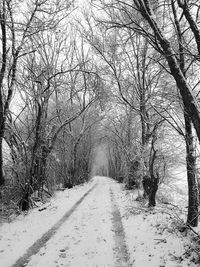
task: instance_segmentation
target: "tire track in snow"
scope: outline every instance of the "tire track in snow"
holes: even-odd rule
[[[71,209],[67,211],[63,217],[51,228],[45,233],[42,236],[42,237],[37,240],[32,246],[28,248],[25,254],[16,261],[12,267],[21,267],[26,266],[30,257],[39,252],[39,251],[48,241],[56,232],[70,216],[76,209],[86,197],[97,185],[97,183],[96,183],[73,205]]]
[[[112,220],[114,235],[115,246],[114,253],[116,261],[115,266],[118,267],[130,267],[128,250],[126,245],[125,236],[123,225],[122,223],[120,211],[113,192],[111,188],[110,187],[110,192],[112,207]]]

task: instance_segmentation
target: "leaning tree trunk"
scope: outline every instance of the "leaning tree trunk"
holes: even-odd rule
[[[154,33],[155,39],[155,43],[159,43],[158,47],[167,60],[168,64],[171,74],[176,82],[178,88],[183,101],[184,107],[190,117],[196,131],[199,142],[200,140],[200,107],[197,100],[185,78],[183,73],[180,67],[178,62],[177,57],[174,53],[171,44],[163,34],[162,30],[158,24],[149,0],[141,1],[143,0],[133,0],[136,6],[141,14],[149,24]]]
[[[192,226],[197,226],[198,224],[198,206],[199,202],[198,185],[196,174],[196,161],[194,144],[192,132],[192,120],[191,116],[188,112],[186,107],[186,105],[184,109],[185,131],[186,153],[186,166],[187,170],[188,190],[188,208],[187,223]],[[171,1],[172,5],[172,8],[174,16],[179,44],[179,65],[183,75],[186,81],[187,81],[186,71],[185,64],[185,52],[183,44],[183,35],[181,29],[180,22],[178,19],[177,12],[176,10],[174,1]],[[183,9],[183,14],[184,12],[184,7]],[[199,47],[199,52],[200,50],[200,45]],[[180,0],[179,3],[177,4],[180,4]]]
[[[192,127],[191,120],[187,113],[185,112],[184,116],[185,120],[185,128],[186,148],[186,164],[187,170],[188,190],[188,210],[187,223],[195,228],[198,224],[198,207],[199,203],[198,184],[196,174],[196,161],[194,145],[193,137],[192,132]]]

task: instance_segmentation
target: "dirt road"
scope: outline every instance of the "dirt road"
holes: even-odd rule
[[[118,267],[129,266],[128,260],[128,256],[123,228],[120,214],[115,197],[116,182],[111,179],[104,177],[95,177],[94,186],[86,192],[63,217],[63,218],[30,247],[26,252],[13,266],[16,267],[22,266],[35,267],[56,267],[60,266],[77,267],[118,266]]]

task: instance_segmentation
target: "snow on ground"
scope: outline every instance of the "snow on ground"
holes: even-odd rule
[[[0,228],[0,267],[6,267],[11,266],[18,258],[24,254],[25,250],[35,242],[44,233],[50,229],[74,204],[88,189],[92,187],[95,182],[96,181],[92,180],[90,182],[84,185],[77,186],[72,189],[68,189],[63,192],[61,191],[57,192],[55,198],[52,198],[50,202],[46,204],[47,208],[40,212],[38,208],[33,210],[26,216],[22,215],[18,216],[16,220],[10,223],[4,223]]]
[[[105,178],[100,178],[101,182],[97,178],[98,185],[86,198],[57,232],[36,255],[32,256],[30,261],[27,265],[27,267],[37,267],[46,266],[50,267],[59,266],[73,267],[88,266],[113,266],[114,260],[113,248],[114,248],[113,236],[110,209],[111,211],[111,203],[109,197],[109,184]]]
[[[119,184],[115,191],[118,196],[117,198],[120,209],[126,237],[127,246],[129,251],[131,266],[138,267],[173,267],[200,266],[191,261],[199,260],[196,253],[189,253],[191,246],[190,240],[178,231],[178,224],[183,224],[182,218],[180,218],[181,214],[176,211],[176,207],[169,207],[158,203],[156,207],[150,210],[146,208],[144,202],[142,204],[135,200],[138,196],[137,192],[122,190],[122,186]]]
[[[19,216],[16,220],[11,223],[4,223],[0,228],[0,267],[7,267],[12,266],[19,257],[23,255],[28,248],[57,222],[94,184],[98,184],[85,198],[61,227],[56,232],[52,237],[36,254],[31,257],[29,263],[25,266],[34,267],[56,267],[60,266],[79,267],[127,266],[140,267],[173,267],[200,266],[190,260],[196,260],[196,254],[192,253],[187,257],[191,245],[188,237],[179,232],[177,228],[177,219],[179,215],[175,207],[158,204],[156,208],[150,210],[145,207],[145,203],[141,203],[135,200],[137,196],[137,192],[124,190],[122,185],[109,178],[101,177],[96,177],[88,183],[59,193],[46,205],[46,209],[39,212],[38,208],[31,211],[25,216]],[[125,249],[121,241],[118,248],[115,236],[121,234],[113,221],[117,212],[113,210],[115,205],[113,204],[112,195],[117,203],[121,214],[127,250],[130,264],[123,263],[118,257],[121,248]]]

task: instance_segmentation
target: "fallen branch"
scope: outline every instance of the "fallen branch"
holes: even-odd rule
[[[48,208],[51,204],[48,205],[42,208],[38,209],[38,211],[42,211]]]

